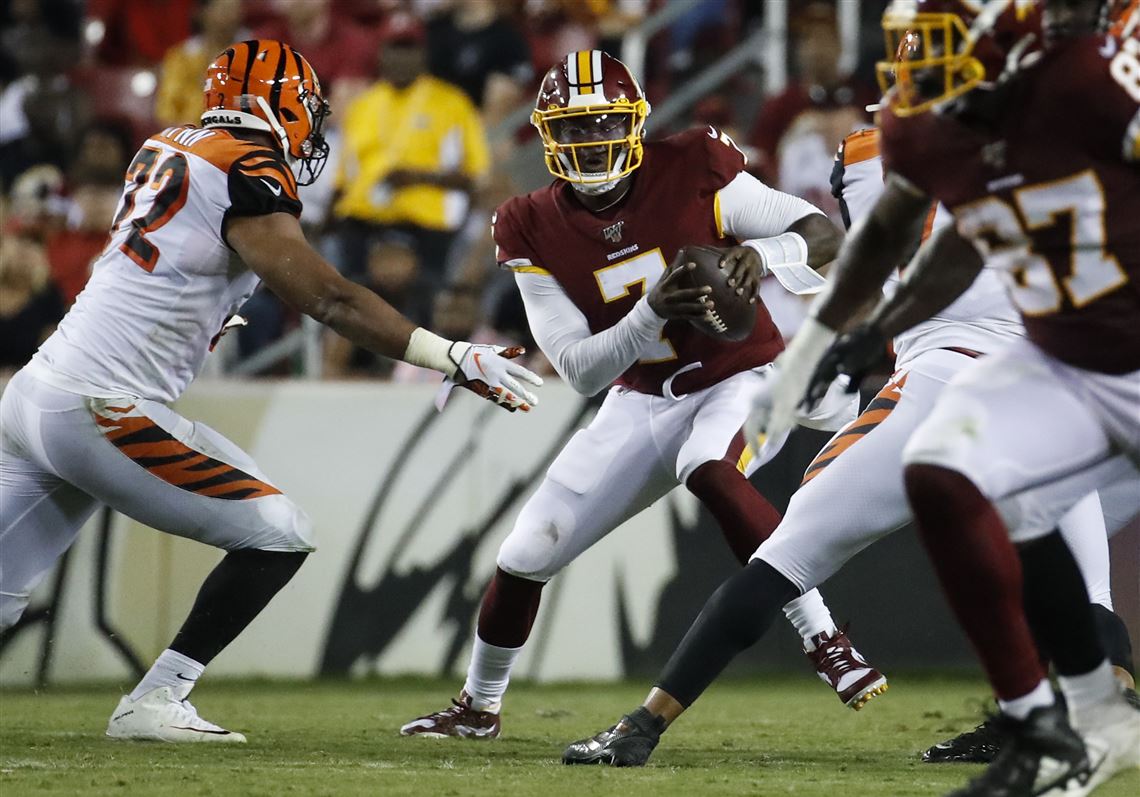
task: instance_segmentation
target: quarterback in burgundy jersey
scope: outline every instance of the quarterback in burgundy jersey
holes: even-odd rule
[[[1140,714],[1127,704],[1109,668],[1076,564],[1055,526],[1059,517],[1091,490],[1136,482],[1140,450],[1140,297],[1135,280],[1140,274],[1140,19],[1113,22],[1115,34],[1095,31],[1106,15],[1103,3],[1090,0],[1046,0],[1037,7],[1029,3],[915,0],[892,3],[883,17],[890,59],[878,67],[889,84],[883,122],[883,155],[889,185],[866,222],[844,245],[832,283],[788,352],[767,429],[777,431],[788,423],[789,410],[839,370],[857,375],[880,342],[943,308],[969,286],[985,264],[1002,271],[1029,336],[965,370],[953,380],[903,451],[908,496],[924,543],[956,615],[979,653],[999,702],[1008,746],[984,774],[955,795],[1030,794],[1057,788],[1082,796],[1122,769],[1140,767]],[[898,293],[832,346],[837,334],[914,243],[932,198],[944,203],[956,219],[924,245]],[[1029,625],[1053,662],[1071,714],[1071,728],[1046,679]]]
[[[641,135],[650,108],[637,81],[624,64],[597,50],[569,54],[545,76],[531,120],[541,133],[548,168],[557,179],[547,187],[503,203],[493,220],[498,263],[514,272],[534,336],[560,375],[584,396],[609,390],[593,422],[570,438],[521,512],[498,554],[497,569],[482,603],[466,684],[452,707],[407,722],[401,733],[481,737],[498,735],[500,706],[512,668],[529,635],[544,584],[589,547],[681,483],[697,496],[717,519],[737,560],[744,564],[779,521],[779,515],[745,478],[762,462],[746,454],[740,427],[752,404],[765,390],[764,374],[784,343],[756,294],[759,278],[771,268],[812,269],[830,261],[841,233],[809,202],[772,190],[744,172],[745,158],[727,136],[712,128],[696,129],[646,144]],[[857,708],[885,685],[882,675],[860,658],[833,622],[817,591],[789,596],[789,616],[808,619],[823,631],[814,642],[805,641],[820,674],[847,705]],[[685,285],[686,264],[670,266],[681,247],[694,244],[725,247],[723,279],[757,304],[755,327],[738,343],[708,337],[688,322],[705,315],[710,287]],[[833,430],[853,415],[854,405],[838,391],[803,420]],[[774,455],[782,440],[765,449]]]

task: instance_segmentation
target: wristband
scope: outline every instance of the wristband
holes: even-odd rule
[[[437,335],[421,327],[417,327],[411,334],[406,350],[402,359],[412,365],[434,369],[449,377],[455,377],[458,366],[470,345],[469,343],[452,341]]]
[[[769,274],[774,266],[783,266],[802,265],[806,264],[808,253],[808,247],[804,238],[796,232],[786,232],[773,237],[754,239],[743,241],[740,245],[750,247],[760,255],[764,266],[764,275]]]

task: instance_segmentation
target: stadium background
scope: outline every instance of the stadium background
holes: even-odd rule
[[[843,134],[869,122],[861,107],[875,96],[869,67],[879,55],[882,0],[823,2],[720,0],[89,0],[3,0],[0,4],[0,289],[0,366],[7,375],[24,363],[78,293],[103,242],[127,163],[144,137],[165,124],[195,121],[201,69],[222,42],[263,34],[286,38],[313,61],[333,101],[334,162],[346,148],[352,104],[391,76],[384,67],[421,63],[456,86],[447,108],[409,108],[375,122],[381,138],[411,126],[426,139],[437,125],[467,113],[463,156],[439,154],[439,167],[465,173],[466,182],[443,199],[452,212],[426,219],[400,210],[399,191],[418,189],[384,177],[361,208],[342,201],[356,180],[341,158],[304,194],[308,232],[335,265],[417,317],[455,337],[530,343],[512,280],[495,270],[487,232],[490,211],[503,197],[549,179],[525,120],[534,88],[545,69],[567,50],[600,45],[641,72],[651,102],[650,137],[708,123],[731,132],[762,179],[837,212],[827,188],[831,154]],[[211,668],[211,674],[296,676],[458,672],[464,665],[478,601],[515,512],[560,445],[597,407],[558,383],[545,388],[540,411],[518,419],[464,396],[436,415],[430,375],[353,353],[261,292],[245,308],[251,324],[222,341],[205,374],[176,407],[241,444],[315,520],[320,550],[264,614]],[[577,562],[550,587],[518,676],[540,679],[610,678],[655,673],[707,596],[733,566],[712,520],[681,490],[634,520]],[[0,640],[0,683],[12,686],[98,679],[128,680],[173,635],[217,551],[160,535],[108,511],[98,515],[38,593],[22,625]],[[851,618],[855,643],[883,669],[966,669],[974,666],[912,535],[904,530],[862,554],[825,587],[837,619]],[[1140,525],[1114,539],[1114,597],[1136,640],[1140,631]],[[755,481],[782,508],[822,438],[802,430]],[[738,664],[738,671],[805,670],[793,633],[782,628]],[[798,301],[766,286],[765,293],[786,336],[792,335],[804,309]],[[400,170],[399,153],[386,152],[389,173]],[[530,364],[551,374],[539,354]]]

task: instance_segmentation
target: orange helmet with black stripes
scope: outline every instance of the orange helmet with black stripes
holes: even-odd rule
[[[205,109],[201,119],[203,127],[234,127],[268,132],[275,138],[290,164],[299,164],[298,184],[306,185],[315,181],[326,161],[330,149],[322,134],[323,123],[329,112],[328,102],[323,98],[318,77],[306,59],[289,45],[275,40],[251,40],[234,44],[216,57],[206,70],[204,91]]]
[[[546,165],[554,176],[570,182],[576,190],[590,194],[605,193],[640,166],[643,154],[643,129],[650,107],[638,81],[625,64],[600,50],[584,50],[570,53],[547,72],[540,87],[531,120],[540,133],[544,145]]]

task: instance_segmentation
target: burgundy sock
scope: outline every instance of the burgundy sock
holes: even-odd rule
[[[730,548],[741,564],[746,564],[762,542],[767,539],[779,524],[782,516],[748,481],[733,464],[723,460],[708,461],[696,468],[686,482],[686,486],[714,516]]]
[[[517,648],[525,644],[535,620],[544,583],[521,578],[497,568],[483,598],[478,619],[477,634],[486,643],[500,647]]]
[[[919,532],[948,600],[960,624],[975,647],[998,698],[1008,701],[1026,695],[1046,677],[1025,616],[1022,603],[1022,580],[1018,556],[994,507],[967,478],[953,471],[932,465],[909,465],[905,472],[906,488]]]

